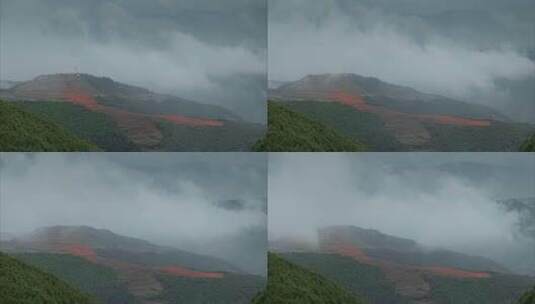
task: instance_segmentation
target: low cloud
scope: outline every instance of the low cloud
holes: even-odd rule
[[[512,21],[509,8],[497,8],[493,6],[480,12],[467,5],[464,9],[457,3],[448,10],[447,6],[441,10],[433,13],[425,13],[426,3],[412,2],[405,7],[392,6],[388,11],[381,5],[375,6],[364,1],[331,1],[301,10],[282,10],[303,5],[301,0],[275,1],[270,10],[269,41],[269,76],[270,80],[293,81],[310,74],[333,73],[352,73],[379,78],[388,82],[412,87],[423,92],[439,94],[462,100],[490,105],[502,109],[507,113],[524,118],[527,109],[532,118],[535,110],[531,105],[529,109],[519,104],[528,104],[526,92],[519,96],[512,96],[507,90],[497,85],[495,81],[522,81],[535,76],[535,64],[526,53],[527,46],[506,38],[517,37],[515,30],[530,35],[529,29]],[[474,14],[472,24],[465,25],[465,30],[441,24],[438,18],[445,18],[441,14],[452,14],[453,18],[457,12],[464,18],[464,14]],[[497,28],[485,28],[488,22]],[[503,9],[503,16],[494,16]]]
[[[128,5],[120,1],[68,2],[57,0],[38,1],[34,0],[22,0],[14,2],[2,3],[2,17],[0,37],[0,62],[1,68],[0,79],[26,81],[43,74],[68,73],[80,72],[110,77],[117,81],[140,86],[162,93],[170,94],[228,108],[249,121],[261,122],[265,121],[265,92],[250,84],[234,81],[236,77],[245,75],[252,78],[266,77],[265,57],[266,24],[255,17],[261,12],[262,1],[254,1],[237,7],[238,1],[232,1],[233,12],[227,8],[188,1],[173,3],[166,1],[143,2],[136,1]],[[245,30],[235,27],[238,22],[248,26]],[[251,93],[244,97],[243,91]]]
[[[333,225],[351,225],[379,230],[384,233],[413,239],[426,246],[445,248],[465,253],[489,257],[517,269],[522,268],[512,257],[524,256],[532,251],[535,240],[518,233],[518,214],[505,212],[496,201],[498,197],[516,197],[535,196],[532,187],[533,173],[530,180],[519,181],[524,187],[523,192],[514,190],[515,176],[524,176],[535,169],[535,159],[531,156],[518,155],[514,161],[503,155],[491,156],[478,155],[485,162],[475,161],[486,166],[499,166],[500,175],[507,177],[511,186],[498,192],[492,185],[502,177],[497,177],[482,184],[471,179],[469,172],[451,173],[443,170],[440,165],[457,163],[468,160],[473,161],[470,156],[451,158],[444,154],[437,154],[432,157],[410,157],[406,155],[382,154],[333,154],[325,155],[303,154],[299,155],[282,154],[270,157],[269,187],[269,240],[290,237],[316,242],[316,232],[318,228]],[[529,259],[524,261],[535,271],[535,260]],[[516,166],[510,167],[511,160]],[[517,170],[523,164],[524,169]]]
[[[230,168],[236,164],[235,159],[230,153],[226,157],[213,154],[214,159],[223,160],[227,165],[212,166],[208,156],[182,155],[172,153],[157,155],[162,160],[153,165],[153,170],[138,167],[137,163],[150,162],[155,156],[139,154],[126,156],[127,160],[117,161],[124,156],[118,154],[78,155],[58,154],[44,155],[2,154],[3,164],[0,174],[1,206],[0,230],[7,234],[21,234],[30,232],[39,227],[59,225],[85,225],[109,230],[122,235],[140,238],[160,244],[201,253],[210,252],[221,258],[229,259],[229,252],[225,255],[216,248],[222,244],[213,243],[213,239],[232,238],[235,249],[244,254],[250,252],[257,253],[244,265],[237,256],[229,261],[250,272],[265,273],[265,234],[254,234],[261,239],[249,239],[246,232],[251,230],[266,231],[265,192],[265,173],[262,169],[263,156],[240,156],[249,160],[239,169]],[[239,211],[217,208],[213,203],[217,197],[242,199],[254,207]],[[256,180],[256,194],[251,190],[238,193],[239,185],[246,184],[248,179]],[[203,176],[228,186],[230,190],[210,186],[200,180]],[[180,165],[175,159],[181,159],[195,163]],[[226,167],[228,175],[217,171]],[[164,174],[158,174],[157,169],[161,169]],[[163,168],[163,164],[173,166]],[[259,165],[251,164],[255,160]]]

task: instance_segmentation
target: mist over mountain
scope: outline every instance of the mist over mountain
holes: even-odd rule
[[[239,155],[230,153],[130,154],[104,154],[9,154],[0,154],[0,198],[2,202],[0,229],[6,238],[20,237],[42,227],[55,226],[85,226],[112,231],[117,234],[142,239],[161,246],[168,246],[195,253],[215,256],[237,266],[245,272],[264,275],[266,270],[266,213],[266,160],[264,154]],[[231,199],[241,200],[251,207],[245,210],[230,210],[217,207],[213,202]],[[226,238],[230,242],[217,242]]]
[[[356,155],[340,154],[319,155],[305,154],[298,157],[288,154],[277,154],[270,158],[269,184],[270,211],[269,218],[269,239],[275,241],[286,238],[298,244],[305,243],[301,248],[318,247],[317,230],[325,226],[346,225],[378,230],[383,233],[413,240],[423,245],[491,259],[518,273],[535,274],[534,239],[525,233],[531,229],[527,225],[533,218],[524,206],[513,210],[505,208],[499,201],[515,198],[519,199],[533,197],[535,160],[532,155],[493,154],[395,153],[365,154]]]
[[[85,73],[113,78],[119,81],[147,88],[162,94],[171,94],[229,108],[248,121],[265,123],[266,41],[266,1],[231,0],[222,5],[201,1],[125,1],[103,0],[95,1],[24,0],[20,1],[1,1],[0,54],[1,71],[0,76],[1,81],[26,81],[43,74],[68,73]],[[26,20],[22,25],[19,20]]]
[[[270,2],[269,27],[270,81],[294,81],[307,75],[327,73],[352,73],[379,78],[385,81],[411,87],[423,92],[442,95],[455,99],[490,106],[518,121],[531,122],[535,116],[534,94],[535,74],[535,64],[533,57],[535,46],[535,33],[532,20],[535,16],[535,4],[526,0],[502,1],[431,1],[409,0],[397,1],[335,0],[312,3],[301,0],[282,1],[278,0]]]

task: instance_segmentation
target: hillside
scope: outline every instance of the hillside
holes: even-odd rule
[[[0,139],[0,151],[8,152],[9,151],[24,151],[43,152],[54,151],[58,152],[71,151],[94,151],[98,150],[97,146],[79,137],[56,124],[52,121],[26,111],[22,108],[7,102],[0,101]]]
[[[488,107],[455,100],[437,95],[423,93],[410,88],[387,83],[375,78],[365,77],[353,74],[324,74],[307,76],[297,81],[288,83],[270,91],[270,99],[285,103],[292,110],[305,114],[308,118],[332,127],[345,136],[353,139],[357,138],[372,151],[516,151],[527,137],[535,132],[535,125],[513,122],[497,111]]]
[[[535,287],[534,289],[525,293],[517,303],[520,304],[535,304]]]
[[[304,115],[293,111],[281,104],[276,102],[268,102],[268,131],[265,138],[256,143],[253,149],[259,152],[272,152],[295,151],[311,152],[326,151],[361,151],[366,150],[364,146],[356,141],[339,134],[333,129],[310,119]]]
[[[319,235],[319,250],[300,251],[289,249],[279,253],[283,258],[306,269],[322,275],[371,303],[391,303],[395,304],[416,303],[478,303],[501,304],[514,302],[528,289],[535,284],[535,278],[527,276],[512,274],[504,267],[489,259],[441,249],[427,248],[411,240],[384,234],[378,231],[349,226],[336,226],[321,229]]]
[[[213,257],[196,254],[171,247],[159,246],[143,240],[119,235],[110,231],[83,226],[56,226],[41,228],[27,236],[0,243],[2,249],[22,260],[60,278],[95,297],[104,303],[114,304],[121,303],[212,303],[248,303],[264,286],[265,278],[247,274],[223,260]]]
[[[17,259],[35,267],[64,281],[84,292],[91,295],[102,303],[137,303],[133,295],[131,295],[126,286],[121,280],[117,272],[107,267],[95,264],[81,257],[77,256],[62,254],[35,253],[14,254]]]
[[[335,253],[353,257],[363,262],[374,264],[375,260],[382,261],[386,260],[394,263],[414,266],[419,268],[419,270],[429,270],[433,272],[433,267],[436,266],[466,271],[481,272],[494,272],[509,273],[509,270],[503,266],[489,259],[483,257],[467,255],[440,248],[428,248],[412,240],[384,234],[379,231],[351,226],[333,226],[320,229],[318,233],[320,247],[324,252]]]
[[[336,284],[317,274],[304,269],[285,260],[276,254],[270,253],[268,263],[269,278],[266,290],[257,296],[252,302],[256,304],[277,304],[288,303],[299,304],[297,303],[316,304],[338,303],[351,304],[366,303]]]
[[[7,89],[0,90],[0,98],[17,103],[41,117],[53,120],[57,124],[73,132],[80,137],[95,143],[102,149],[107,151],[249,151],[254,143],[263,135],[264,126],[246,121],[223,107],[201,103],[173,96],[155,93],[143,88],[124,84],[105,77],[97,77],[85,74],[54,74],[40,76],[28,81],[19,83]]]
[[[52,304],[69,303],[88,304],[95,303],[89,296],[75,289],[59,279],[32,266],[30,266],[14,258],[8,256],[0,252],[0,298],[2,303],[7,304],[19,304],[48,303]]]
[[[253,297],[266,287],[265,279],[254,275],[234,274],[228,273],[223,280],[205,279],[200,278],[195,280],[171,275],[161,275],[157,277],[163,286],[163,291],[160,296],[157,296],[153,299],[162,301],[169,304],[183,304],[181,303],[196,304],[250,304]]]
[[[535,135],[533,135],[530,137],[521,145],[520,150],[522,152],[535,152]]]

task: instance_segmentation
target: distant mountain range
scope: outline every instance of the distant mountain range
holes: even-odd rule
[[[143,150],[184,151],[206,151],[249,150],[256,140],[262,135],[263,126],[245,121],[230,111],[218,106],[204,104],[168,95],[158,94],[145,89],[120,83],[105,77],[97,77],[86,74],[55,74],[39,76],[29,81],[10,85],[0,91],[0,99],[13,102],[25,110],[32,112],[52,121],[81,137],[98,145],[101,149],[115,151]]]
[[[88,293],[105,303],[116,303],[134,301],[141,303],[206,303],[217,299],[217,303],[248,303],[263,287],[264,278],[245,273],[227,262],[213,257],[196,254],[169,247],[158,246],[139,239],[118,235],[110,231],[82,226],[57,226],[40,229],[24,237],[2,242],[0,249],[18,259],[30,264],[62,279]],[[92,283],[96,279],[99,283]]]
[[[489,107],[460,101],[437,95],[423,93],[410,88],[387,83],[376,78],[359,76],[354,74],[322,74],[307,76],[297,81],[283,84],[269,91],[269,96],[272,101],[280,102],[292,110],[303,113],[312,119],[333,127],[345,136],[359,140],[373,151],[518,151],[523,141],[535,131],[535,125],[512,122],[508,117]]]
[[[333,226],[323,228],[318,231],[318,245],[314,249],[302,250],[306,247],[301,244],[294,250],[291,245],[299,243],[294,241],[288,242],[283,247],[280,241],[275,244],[281,257],[306,269],[320,274],[343,287],[354,295],[370,303],[497,303],[511,303],[519,299],[521,295],[535,284],[535,277],[516,275],[501,265],[487,258],[472,256],[448,250],[425,247],[412,240],[389,235],[373,230],[350,226]]]

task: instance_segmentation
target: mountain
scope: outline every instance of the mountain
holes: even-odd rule
[[[417,303],[493,303],[499,304],[515,302],[529,288],[535,284],[535,278],[513,274],[503,266],[487,258],[473,256],[438,248],[430,248],[423,246],[412,240],[389,235],[373,230],[350,226],[333,226],[323,228],[318,231],[319,246],[316,250],[303,251],[301,247],[296,250],[288,249],[279,253],[283,258],[308,270],[318,273],[371,303],[390,303],[394,304]]]
[[[72,133],[51,121],[29,112],[18,106],[0,100],[0,120],[2,123],[0,126],[0,150],[5,152],[14,151],[22,152],[23,151],[39,152],[52,151],[97,151],[98,147],[91,143],[78,137]]]
[[[276,254],[270,253],[268,257],[268,267],[269,277],[266,290],[257,296],[253,301],[254,304],[287,303],[291,303],[296,304],[300,303],[313,304],[334,303],[355,304],[365,302],[341,287],[318,274],[314,273],[287,261]]]
[[[323,74],[307,76],[297,81],[284,84],[275,89],[271,89],[269,93],[271,100],[286,102],[292,110],[298,111],[317,121],[333,127],[343,134],[352,138],[358,135],[362,142],[375,151],[517,151],[522,141],[535,131],[535,125],[515,123],[494,109],[484,106],[460,101],[437,95],[423,93],[411,88],[387,83],[375,78],[361,76],[353,74]],[[387,138],[381,142],[377,140],[377,134]],[[322,104],[321,111],[310,109],[319,107],[318,103]],[[341,112],[349,112],[353,114],[344,114],[340,120]],[[354,117],[345,118],[350,115]]]
[[[60,278],[93,295],[104,303],[220,303],[248,303],[263,286],[264,278],[248,274],[218,258],[196,254],[170,247],[159,246],[143,240],[119,235],[110,231],[83,226],[55,226],[39,229],[28,235],[6,242],[0,243],[2,250],[20,259]]]
[[[253,150],[261,152],[308,151],[306,152],[331,151],[361,151],[365,149],[363,145],[351,139],[339,134],[334,129],[314,121],[299,113],[293,111],[287,108],[282,104],[274,102],[268,102],[268,131],[265,137],[254,145]]]
[[[524,143],[523,142],[520,148],[520,151],[525,152],[535,152],[535,135],[531,135]]]
[[[439,267],[455,269],[464,271],[483,272],[494,272],[509,273],[508,269],[489,259],[481,257],[467,255],[443,249],[427,248],[410,239],[406,239],[388,235],[375,230],[367,229],[351,226],[333,226],[320,229],[318,233],[320,249],[324,252],[331,252],[342,254],[361,259],[368,262],[377,259],[418,267],[422,270],[428,270],[432,272],[440,269],[433,269],[433,267]]]
[[[39,76],[30,81],[19,83],[5,90],[0,90],[0,98],[17,103],[40,115],[50,116],[56,122],[78,134],[95,142],[100,141],[100,147],[105,150],[118,151],[142,150],[193,151],[248,150],[262,134],[264,126],[246,122],[228,110],[218,106],[204,104],[168,95],[158,94],[143,88],[123,84],[106,77],[97,77],[85,74],[56,74]],[[109,129],[121,136],[124,143],[118,145],[116,140],[110,140]],[[102,118],[107,120],[102,132],[100,127]]]
[[[51,275],[0,252],[0,297],[2,303],[7,304],[58,303],[74,303],[85,304],[96,303],[91,297],[77,290],[66,283]]]

